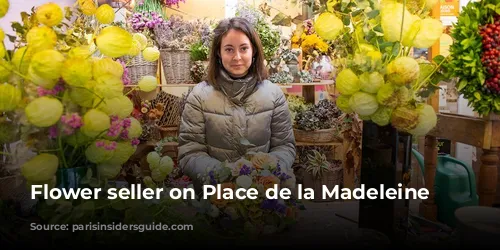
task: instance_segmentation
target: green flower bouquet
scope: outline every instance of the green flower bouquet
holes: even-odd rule
[[[79,0],[74,9],[67,7],[63,9],[57,4],[49,3],[33,8],[31,13],[21,12],[23,23],[14,22],[12,26],[17,36],[8,36],[14,44],[14,50],[6,51],[3,42],[0,46],[0,123],[3,128],[11,127],[17,129],[11,132],[17,134],[22,143],[36,154],[20,166],[20,171],[29,184],[48,184],[51,188],[62,182],[57,177],[58,170],[81,168],[85,170],[93,168],[96,175],[82,181],[95,186],[114,178],[119,174],[121,167],[134,153],[142,131],[140,122],[132,116],[133,103],[124,92],[125,66],[126,62],[121,62],[118,58],[137,55],[146,49],[143,39],[113,24],[115,17],[114,9],[107,5],[96,6],[94,1]],[[9,10],[9,1],[3,0],[1,9]],[[14,141],[3,138],[1,142],[10,143]],[[140,88],[149,84],[141,84]],[[83,177],[87,176],[85,171]]]

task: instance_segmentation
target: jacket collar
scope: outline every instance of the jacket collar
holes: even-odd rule
[[[242,78],[235,79],[230,76],[226,70],[222,68],[220,72],[219,76],[217,80],[217,84],[219,85],[222,92],[234,103],[238,105],[241,104],[256,90],[257,78],[254,74],[249,74]]]

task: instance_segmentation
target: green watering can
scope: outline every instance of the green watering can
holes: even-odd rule
[[[435,199],[437,207],[437,220],[454,228],[456,223],[454,214],[456,209],[467,206],[478,206],[479,198],[476,192],[475,174],[471,167],[467,164],[457,159],[452,157],[448,154],[438,154],[436,171],[434,188],[436,193]],[[417,150],[412,148],[412,152],[419,164],[423,175],[425,176],[424,158]]]

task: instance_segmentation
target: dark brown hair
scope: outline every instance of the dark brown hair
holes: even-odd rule
[[[220,70],[223,68],[220,57],[220,48],[223,37],[232,29],[241,31],[248,37],[252,45],[254,55],[252,65],[250,66],[248,74],[254,74],[260,82],[267,78],[268,76],[267,70],[264,63],[264,54],[260,37],[253,27],[246,19],[237,17],[222,20],[214,30],[214,36],[210,50],[207,80],[207,82],[213,86],[217,87],[216,79],[219,75]]]

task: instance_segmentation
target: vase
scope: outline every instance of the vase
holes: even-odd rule
[[[363,121],[362,144],[361,169],[360,183],[365,186],[365,190],[372,188],[380,190],[382,186],[384,190],[391,189],[398,189],[401,182],[403,188],[408,185],[406,181],[411,169],[411,151],[412,135],[399,131],[391,125],[384,126],[380,126],[370,121]],[[359,205],[359,226],[363,228],[369,228],[382,232],[395,242],[402,242],[407,235],[409,210],[409,199],[390,199],[386,198],[368,199],[361,199]]]
[[[290,60],[292,61],[287,61],[286,64],[289,70],[290,75],[293,77],[293,81],[294,83],[298,83],[300,82],[299,69],[298,61],[294,60]]]
[[[88,167],[76,167],[74,168],[59,168],[56,173],[57,182],[56,187],[62,189],[69,189],[84,188],[89,186],[86,184],[82,184],[82,181],[85,177],[87,173],[88,169]]]

